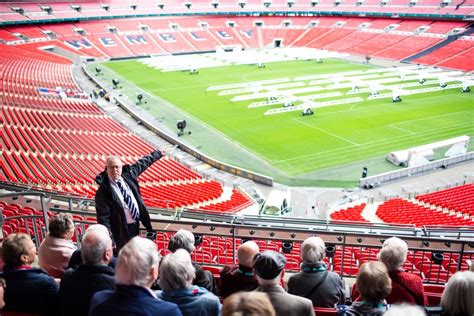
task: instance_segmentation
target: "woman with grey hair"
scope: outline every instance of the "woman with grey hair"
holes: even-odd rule
[[[177,249],[182,249],[186,250],[190,254],[194,253],[195,247],[195,238],[193,233],[184,229],[180,229],[172,236],[168,244],[168,249],[174,253]],[[193,263],[193,265],[196,271],[195,277],[193,281],[193,284],[206,289],[211,292],[217,293],[214,278],[211,272],[203,269],[199,264]]]
[[[189,253],[183,249],[177,249],[174,253],[166,255],[162,260],[160,267],[160,277],[158,282],[162,290],[156,293],[158,297],[166,301],[176,303],[179,307],[183,315],[196,316],[215,316],[220,315],[221,305],[218,297],[203,288],[197,286],[193,286],[192,282],[195,276],[195,271]]]
[[[77,248],[75,244],[71,241],[75,231],[74,223],[70,214],[60,213],[50,219],[47,236],[42,242],[38,250],[39,266],[51,276],[55,278],[61,278],[68,266],[70,258]]]
[[[392,290],[389,296],[386,297],[386,301],[390,304],[405,303],[414,304],[422,306],[427,305],[427,298],[424,292],[422,281],[420,277],[416,275],[403,270],[403,266],[407,258],[408,246],[406,242],[396,237],[392,237],[384,241],[382,248],[378,254],[378,259],[386,265],[390,277],[392,281]]]
[[[442,295],[441,301],[441,305],[447,316],[474,315],[474,273],[470,271],[459,271],[450,278]]]
[[[168,244],[168,248],[171,252],[175,252],[178,249],[184,249],[189,253],[191,254],[195,249],[195,240],[194,235],[192,232],[182,229],[180,229],[172,236]]]
[[[290,277],[288,284],[288,293],[308,298],[312,301],[314,307],[334,307],[335,304],[345,304],[345,299],[344,282],[338,274],[328,271],[327,267],[323,260],[325,256],[326,247],[324,241],[319,237],[312,236],[306,239],[301,246],[301,255],[302,261],[301,268],[301,272]]]
[[[116,290],[106,290],[95,293],[90,303],[89,316],[153,315],[158,316],[177,316],[182,315],[178,307],[174,304],[157,299],[155,294],[151,290],[152,285],[158,277],[159,267],[159,254],[155,243],[148,239],[136,236],[129,241],[120,251],[118,257],[115,272]]]

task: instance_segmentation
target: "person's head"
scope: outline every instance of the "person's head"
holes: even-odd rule
[[[325,256],[325,249],[326,249],[324,241],[319,237],[313,236],[308,238],[302,243],[301,248],[301,254],[302,262],[307,264],[311,264],[319,262],[323,260]]]
[[[114,181],[118,180],[121,177],[123,164],[120,158],[116,156],[109,156],[106,161],[106,168],[107,174],[109,178],[110,179]]]
[[[190,255],[185,249],[177,249],[174,253],[170,253],[163,258],[160,264],[160,277],[158,283],[161,288],[167,292],[191,287],[193,280],[195,277],[195,269],[192,263]]]
[[[286,263],[286,257],[280,253],[270,250],[266,250],[255,256],[254,265],[254,273],[259,284],[262,285],[275,285],[280,284],[280,277]]]
[[[399,238],[395,237],[392,237],[384,241],[382,248],[378,254],[378,259],[385,264],[389,272],[398,270],[402,268],[404,263],[407,258],[408,248],[407,243]]]
[[[259,253],[259,246],[253,241],[247,241],[239,246],[238,251],[238,261],[240,265],[251,268],[253,267],[253,262],[255,255]]]
[[[426,314],[423,308],[419,306],[415,305],[411,305],[406,303],[403,303],[399,305],[391,305],[389,309],[382,315],[387,316],[398,316],[402,315],[417,316],[425,316]]]
[[[239,292],[233,294],[225,299],[223,305],[222,312],[222,316],[275,316],[276,314],[272,304],[269,299],[267,294],[262,292]]]
[[[74,223],[70,214],[64,213],[60,213],[50,218],[49,227],[48,225],[49,231],[49,235],[52,237],[66,239],[71,239],[74,234]]]
[[[193,233],[189,231],[182,229],[180,229],[173,235],[169,241],[168,248],[171,252],[175,252],[178,249],[184,249],[190,253],[194,252],[195,246],[195,239]]]
[[[386,267],[382,262],[368,262],[363,264],[360,269],[356,279],[357,289],[359,290],[362,300],[374,303],[376,303],[382,300],[391,293],[391,280],[388,274],[388,271]]]
[[[159,261],[159,255],[156,244],[148,239],[136,236],[129,241],[120,251],[118,257],[115,270],[115,279],[117,284],[128,285],[132,285],[150,288],[157,278],[158,277]]]
[[[36,246],[29,235],[22,233],[15,233],[7,236],[4,240],[2,244],[2,258],[6,266],[10,267],[15,268],[19,267],[23,265],[31,265],[36,258],[37,251]]]
[[[465,315],[474,315],[474,273],[470,271],[456,272],[449,280],[442,295],[441,301],[441,305],[446,313],[446,315],[452,316]]]
[[[113,244],[108,231],[104,225],[98,224],[93,225],[89,226],[82,238],[81,245],[81,256],[84,264],[93,265],[107,265],[111,261],[113,254]]]

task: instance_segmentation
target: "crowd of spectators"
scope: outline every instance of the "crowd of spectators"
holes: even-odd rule
[[[136,236],[126,243],[115,258],[112,239],[108,229],[100,224],[91,225],[83,234],[77,249],[71,239],[74,229],[72,218],[66,215],[57,215],[50,220],[48,237],[42,242],[37,253],[36,245],[28,235],[21,233],[10,234],[4,238],[1,249],[1,256],[4,266],[0,276],[0,309],[37,315],[93,315],[154,315],[233,316],[260,315],[307,316],[315,315],[316,308],[333,308],[334,315],[442,315],[449,316],[474,315],[474,273],[470,271],[457,272],[448,281],[441,298],[440,307],[426,309],[427,301],[421,277],[402,270],[408,251],[407,243],[396,237],[389,238],[384,242],[377,261],[368,261],[361,265],[350,296],[346,282],[337,274],[329,271],[325,262],[326,246],[322,239],[315,236],[307,238],[301,245],[301,271],[288,277],[285,285],[284,270],[287,259],[282,253],[270,250],[261,251],[256,243],[250,240],[241,244],[237,251],[238,265],[223,267],[220,272],[218,287],[212,273],[192,261],[192,254],[195,250],[195,236],[189,231],[179,230],[171,238],[168,245],[169,253],[161,258],[155,243],[149,239]]]

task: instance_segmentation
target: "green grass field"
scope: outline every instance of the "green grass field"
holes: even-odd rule
[[[249,65],[202,69],[198,75],[191,75],[187,72],[173,72],[163,73],[134,60],[110,62],[103,64],[113,72],[106,71],[105,76],[121,77],[122,82],[129,81],[132,85],[124,84],[124,93],[134,97],[134,85],[173,104],[175,108],[152,101],[146,105],[146,109],[161,122],[172,129],[176,122],[176,118],[185,117],[190,119],[190,128],[194,133],[182,139],[213,157],[240,167],[267,174],[287,184],[315,184],[311,180],[321,180],[340,181],[343,186],[358,181],[361,165],[373,166],[369,171],[380,172],[395,169],[382,159],[389,152],[462,135],[474,136],[474,98],[472,93],[463,94],[457,89],[453,89],[402,97],[402,103],[391,103],[389,99],[374,100],[351,104],[331,106],[317,109],[314,116],[301,116],[300,111],[268,116],[264,116],[264,112],[271,108],[278,108],[282,105],[249,109],[247,104],[260,100],[230,102],[231,96],[218,96],[216,91],[205,92],[209,86],[286,77],[291,79],[298,76],[369,69],[369,66],[328,59],[322,64],[306,61],[270,63],[263,70]],[[342,89],[343,94],[350,89]]]

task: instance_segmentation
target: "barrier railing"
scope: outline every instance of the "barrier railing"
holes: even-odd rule
[[[410,251],[404,269],[419,275],[428,283],[443,283],[458,270],[464,270],[468,268],[467,260],[474,260],[474,229],[461,227],[457,228],[425,227],[418,229],[410,225],[388,225],[318,221],[294,218],[278,218],[266,216],[235,216],[182,211],[169,214],[165,217],[151,219],[155,234],[154,239],[161,254],[166,255],[170,237],[181,228],[193,232],[196,238],[196,249],[192,255],[194,261],[202,265],[217,266],[235,264],[238,246],[245,241],[251,239],[257,242],[262,250],[273,250],[283,253],[287,259],[286,271],[295,272],[299,270],[301,261],[300,256],[301,243],[308,237],[318,235],[326,242],[326,262],[329,269],[346,277],[355,277],[360,267],[364,262],[377,259],[377,253],[386,239],[393,236],[398,236],[407,242]],[[7,195],[0,195],[0,202],[9,197],[34,195],[45,208],[32,213],[24,214],[20,212],[13,216],[3,216],[3,235],[19,231],[30,234],[38,246],[47,233],[47,219],[56,212],[67,212],[72,214],[76,228],[74,241],[79,242],[82,235],[89,225],[96,223],[95,213],[89,209],[91,204],[82,210],[76,206],[82,205],[73,199],[56,204],[51,198],[40,194],[26,193],[11,193]],[[46,199],[55,206],[46,209]],[[157,211],[166,214],[159,210],[151,210],[152,215]],[[144,237],[146,232],[142,231]]]

